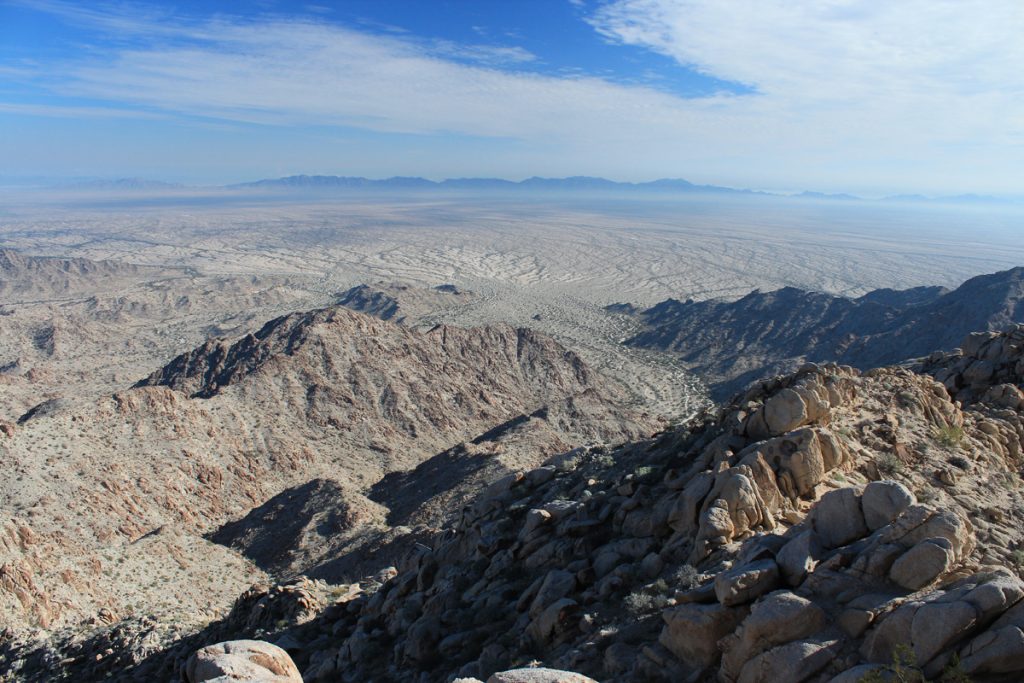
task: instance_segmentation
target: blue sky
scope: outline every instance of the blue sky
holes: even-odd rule
[[[428,0],[321,2],[65,2],[61,0],[0,0],[0,176],[105,177],[139,176],[197,183],[229,182],[297,173],[424,177],[598,175],[626,181],[678,176],[698,182],[781,190],[1024,194],[1024,5],[1013,0],[902,0],[898,3],[852,0]]]

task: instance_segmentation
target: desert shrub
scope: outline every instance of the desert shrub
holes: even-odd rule
[[[696,587],[699,583],[699,574],[694,566],[688,564],[684,564],[674,571],[666,580],[666,584],[674,590],[687,590]]]
[[[948,461],[951,464],[963,470],[969,470],[971,466],[970,461],[963,457],[958,455],[956,455],[949,458]]]
[[[911,647],[906,644],[899,644],[893,651],[892,660],[890,664],[874,670],[859,679],[857,683],[929,683],[921,669],[915,665],[916,658]],[[954,655],[949,663],[934,682],[939,683],[971,683],[969,676],[963,671],[958,655]]]
[[[633,614],[644,614],[663,609],[667,606],[671,591],[667,582],[662,578],[628,594],[623,601],[624,607]]]
[[[918,402],[917,396],[913,392],[904,390],[899,392],[898,392],[896,396],[902,406],[909,407],[916,405]]]
[[[877,459],[876,464],[880,472],[885,475],[892,476],[903,472],[905,465],[894,453],[884,453]]]
[[[936,442],[945,447],[950,448],[954,447],[960,444],[964,437],[964,430],[960,427],[949,425],[937,428],[933,432],[933,437]]]
[[[922,488],[914,492],[919,503],[929,503],[933,501],[937,498],[936,492],[930,488]]]

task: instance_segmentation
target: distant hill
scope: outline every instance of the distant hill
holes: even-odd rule
[[[578,176],[563,178],[532,177],[518,182],[493,178],[469,178],[447,179],[439,182],[417,177],[394,177],[382,179],[370,179],[362,177],[311,175],[296,175],[273,179],[264,179],[227,186],[234,189],[259,188],[306,189],[315,190],[338,189],[382,190],[393,189],[516,191],[608,191],[666,193],[712,193],[767,194],[750,190],[708,185],[697,185],[682,179],[662,179],[641,183],[619,182],[598,177]]]
[[[845,193],[831,194],[833,193],[825,193],[810,191],[805,191],[794,196],[802,198],[851,201],[861,201],[863,198],[853,195]]]
[[[60,186],[65,189],[102,190],[155,190],[178,189],[186,187],[182,184],[131,177],[133,178],[103,179],[82,181]]]
[[[791,370],[804,362],[834,361],[863,369],[923,356],[935,350],[953,350],[971,330],[996,330],[1024,319],[1024,268],[1018,267],[1004,272],[972,278],[951,292],[939,287],[922,287],[900,291],[883,288],[854,299],[789,287],[770,292],[755,291],[738,300],[679,301],[671,298],[637,314],[646,328],[626,342],[631,346],[675,352],[723,396],[762,376]],[[616,313],[629,310],[617,305]]]
[[[417,287],[399,283],[379,283],[372,285],[359,285],[351,288],[340,296],[337,303],[350,309],[371,315],[380,319],[403,323],[410,318],[417,318],[429,312],[453,306],[465,305],[477,298],[474,294],[450,284],[439,285],[431,288]]]
[[[5,297],[5,303],[37,298],[41,299],[70,295],[79,296],[91,293],[97,288],[116,286],[117,278],[128,276],[149,275],[153,277],[182,273],[181,269],[162,268],[136,265],[117,261],[26,255],[11,249],[0,248],[0,296]]]

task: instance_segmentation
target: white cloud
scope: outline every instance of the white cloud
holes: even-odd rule
[[[624,178],[687,176],[700,181],[829,189],[860,189],[872,184],[899,189],[963,189],[1017,191],[1024,127],[1024,8],[1014,0],[903,0],[899,2],[707,0],[617,0],[598,9],[591,22],[608,39],[657,51],[718,78],[749,84],[756,93],[685,99],[649,87],[620,85],[599,78],[544,75],[517,70],[534,56],[515,46],[432,44],[409,36],[373,34],[321,22],[268,17],[258,20],[218,18],[197,22],[69,5],[52,0],[21,0],[25,4],[119,35],[118,45],[151,41],[146,47],[110,47],[89,60],[62,67],[52,87],[65,94],[193,115],[280,125],[344,125],[383,133],[448,134],[510,139],[520,146],[509,162],[527,160],[538,173],[592,173]]]
[[[983,139],[1022,142],[1024,105],[1024,4],[1014,0],[900,0],[892,3],[873,0],[817,0],[811,3],[788,0],[618,0],[600,9],[591,22],[605,37],[654,50],[716,77],[752,86],[775,107],[826,125],[833,122],[857,128],[872,126],[910,132],[930,129],[936,143]]]

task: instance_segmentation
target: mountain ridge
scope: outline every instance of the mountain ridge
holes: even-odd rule
[[[625,341],[629,345],[677,353],[691,368],[715,386],[715,395],[721,398],[750,381],[766,375],[793,370],[804,362],[838,362],[864,369],[924,356],[936,350],[951,351],[968,332],[1000,329],[1012,323],[1024,321],[1024,266],[971,278],[952,291],[937,287],[920,287],[902,291],[883,289],[852,298],[788,287],[768,292],[756,290],[735,301],[711,300],[700,301],[669,299],[636,314],[645,328]],[[620,305],[609,309],[628,314],[630,309]]]

